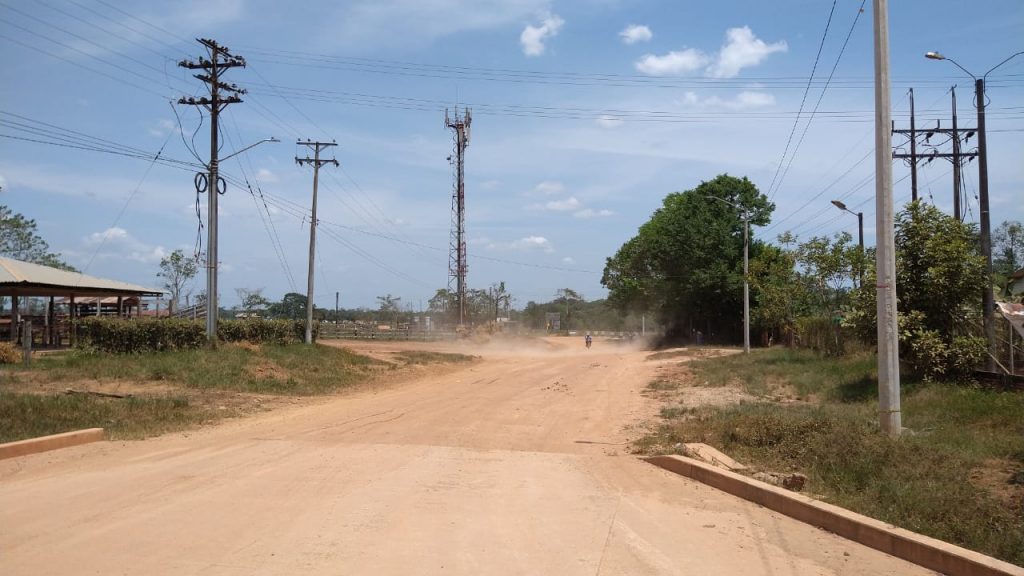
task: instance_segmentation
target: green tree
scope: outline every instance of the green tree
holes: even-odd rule
[[[799,275],[813,299],[819,314],[830,317],[837,314],[841,305],[845,302],[845,297],[857,278],[859,246],[852,244],[852,237],[848,232],[837,233],[832,239],[825,237],[814,237],[804,242],[799,243],[795,251],[796,263],[801,271]]]
[[[186,286],[198,273],[198,266],[195,258],[186,258],[181,249],[174,251],[169,255],[161,259],[160,266],[157,276],[164,279],[164,287],[170,294],[170,301],[173,309],[177,309],[180,304],[181,295]],[[195,302],[199,304],[198,295]]]
[[[50,252],[49,245],[38,233],[36,220],[25,218],[22,214],[13,212],[7,205],[0,205],[0,255],[6,256],[16,260],[38,264],[71,271],[77,271],[68,264],[57,254]]]
[[[302,294],[292,292],[285,294],[280,302],[271,304],[268,308],[268,313],[271,317],[295,320],[305,319],[306,313],[307,297]]]
[[[997,282],[1006,297],[1008,285],[1009,276],[1018,270],[1024,268],[1024,225],[1017,221],[1004,221],[995,231],[992,238],[993,258],[993,267]]]
[[[263,288],[257,289],[236,288],[236,292],[241,302],[241,307],[247,315],[252,315],[264,311],[271,303],[267,298],[263,296]]]
[[[896,272],[901,357],[915,373],[927,379],[953,378],[962,380],[984,359],[986,349],[984,339],[974,335],[980,319],[980,296],[984,282],[985,259],[976,252],[976,233],[973,227],[943,213],[933,206],[919,202],[911,202],[898,214],[895,226]],[[870,341],[875,340],[876,314],[875,270],[868,270],[863,287],[856,291],[853,310],[846,320],[861,336]]]
[[[750,180],[723,174],[690,190],[668,194],[648,222],[607,261],[601,283],[609,289],[609,302],[623,312],[652,311],[671,337],[687,335],[691,329],[711,330],[717,338],[738,338],[742,332],[741,315],[736,312],[742,309],[744,214],[748,214],[751,227],[767,224],[774,207]],[[756,257],[763,243],[751,241],[750,255]]]
[[[455,294],[446,288],[441,288],[436,291],[434,296],[428,300],[428,310],[431,314],[438,315],[442,315],[453,309],[455,305]]]

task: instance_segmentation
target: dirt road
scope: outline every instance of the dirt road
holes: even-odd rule
[[[634,426],[657,410],[641,393],[655,369],[644,353],[598,343],[588,352],[579,341],[547,342],[519,350],[447,348],[484,356],[481,361],[458,369],[275,412],[200,431],[137,442],[102,443],[0,462],[0,572],[7,576],[49,574],[245,575],[282,574],[552,574],[560,576],[607,574],[865,574],[925,574],[929,572],[641,462],[625,451]],[[417,344],[354,344],[377,355]]]

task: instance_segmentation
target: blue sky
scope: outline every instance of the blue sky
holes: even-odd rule
[[[861,1],[838,0],[823,44],[831,1],[399,0],[288,3],[253,0],[158,2],[103,0],[0,0],[0,184],[3,203],[35,220],[53,249],[90,274],[155,286],[159,259],[175,249],[195,251],[198,224],[192,171],[149,161],[162,148],[164,158],[192,162],[192,140],[204,163],[209,153],[208,123],[194,107],[171,105],[179,96],[201,95],[204,86],[176,63],[204,53],[194,38],[213,38],[249,62],[224,77],[250,91],[222,115],[223,156],[271,135],[282,143],[261,145],[223,164],[232,181],[220,204],[221,303],[237,303],[236,288],[261,289],[274,301],[290,290],[305,293],[312,170],[295,164],[298,139],[336,140],[340,166],[321,169],[316,303],[333,307],[336,290],[346,307],[376,306],[376,295],[393,294],[415,309],[448,282],[452,134],[444,126],[444,107],[470,106],[474,114],[467,155],[467,229],[470,288],[503,280],[519,304],[552,299],[557,288],[574,288],[590,300],[605,296],[599,278],[605,259],[630,238],[669,192],[688,189],[721,173],[748,177],[777,204],[773,225],[756,231],[766,241],[789,229],[802,237],[856,230],[856,219],[828,203],[837,198],[865,214],[866,243],[874,238],[871,1],[856,20]],[[951,63],[925,60],[924,52],[937,49],[978,75],[1023,48],[1024,6],[1019,0],[990,1],[979,11],[952,0],[890,3],[893,114],[900,128],[908,124],[908,88],[914,87],[919,126],[950,122],[949,86],[957,84],[959,124],[974,126],[973,82]],[[1005,219],[1024,220],[1024,60],[1022,55],[989,76],[989,169],[993,227]],[[938,159],[919,170],[921,196],[950,212],[953,182],[949,163]],[[893,168],[897,203],[910,199],[908,169],[899,163]],[[967,166],[968,220],[977,220],[977,169]],[[820,44],[821,53],[801,115],[796,121]]]

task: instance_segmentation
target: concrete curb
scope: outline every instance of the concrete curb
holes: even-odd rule
[[[894,526],[820,501],[688,458],[677,456],[657,456],[645,458],[647,462],[739,497],[872,548],[950,576],[970,575],[975,576],[1024,576],[1024,569],[1000,560]]]
[[[0,444],[0,460],[48,451],[87,443],[104,440],[104,428],[93,428],[82,430]]]

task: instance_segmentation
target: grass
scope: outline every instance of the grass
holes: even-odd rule
[[[815,402],[781,404],[761,402],[686,411],[662,410],[663,423],[649,436],[637,442],[635,449],[646,452],[662,451],[681,442],[704,442],[717,446],[735,458],[758,469],[776,471],[799,470],[809,477],[809,490],[842,507],[1024,566],[1024,489],[1014,479],[1024,479],[1024,394],[945,384],[904,386],[902,405],[904,424],[910,431],[897,440],[881,434],[877,425],[877,396],[872,357],[822,358],[812,353],[783,350],[694,362],[695,379],[713,384],[738,381],[752,391],[791,386]]]
[[[137,382],[164,381],[191,388],[272,394],[307,395],[323,394],[352,385],[364,379],[379,362],[338,348],[294,344],[285,346],[267,345],[253,349],[239,346],[223,345],[215,350],[206,349],[147,353],[135,355],[113,355],[75,351],[67,354],[42,357],[34,363],[28,372],[16,374],[15,379],[37,379],[45,382],[87,380],[129,380]]]
[[[452,363],[469,362],[476,359],[475,356],[456,353],[447,353],[424,351],[403,351],[395,354],[395,358],[407,364],[417,365],[439,363]]]
[[[41,357],[27,370],[20,366],[3,366],[0,373],[0,443],[92,427],[104,427],[112,438],[136,439],[182,429],[234,415],[239,401],[230,393],[303,396],[325,394],[354,385],[367,379],[383,363],[339,348],[296,345],[248,347],[224,345],[215,350],[157,352],[134,355],[113,355],[78,351]],[[133,394],[130,398],[106,398],[84,395],[66,395],[53,389],[48,393],[26,393],[25,388],[40,384],[70,385],[82,381],[131,382]],[[156,382],[162,384],[161,391],[146,392],[147,385]],[[215,409],[210,407],[211,402],[220,405]]]
[[[851,355],[838,358],[822,356],[812,351],[805,350],[776,349],[755,351],[750,354],[736,354],[724,357],[695,360],[690,364],[699,376],[699,380],[710,386],[726,386],[739,382],[750,393],[756,396],[766,395],[783,386],[794,392],[799,400],[825,395],[827,400],[847,402],[864,400],[877,389],[874,357],[866,354]]]
[[[103,427],[110,439],[136,439],[185,428],[225,416],[223,412],[194,405],[184,396],[138,397],[119,399],[77,395],[38,395],[0,391],[0,443],[94,427]]]

